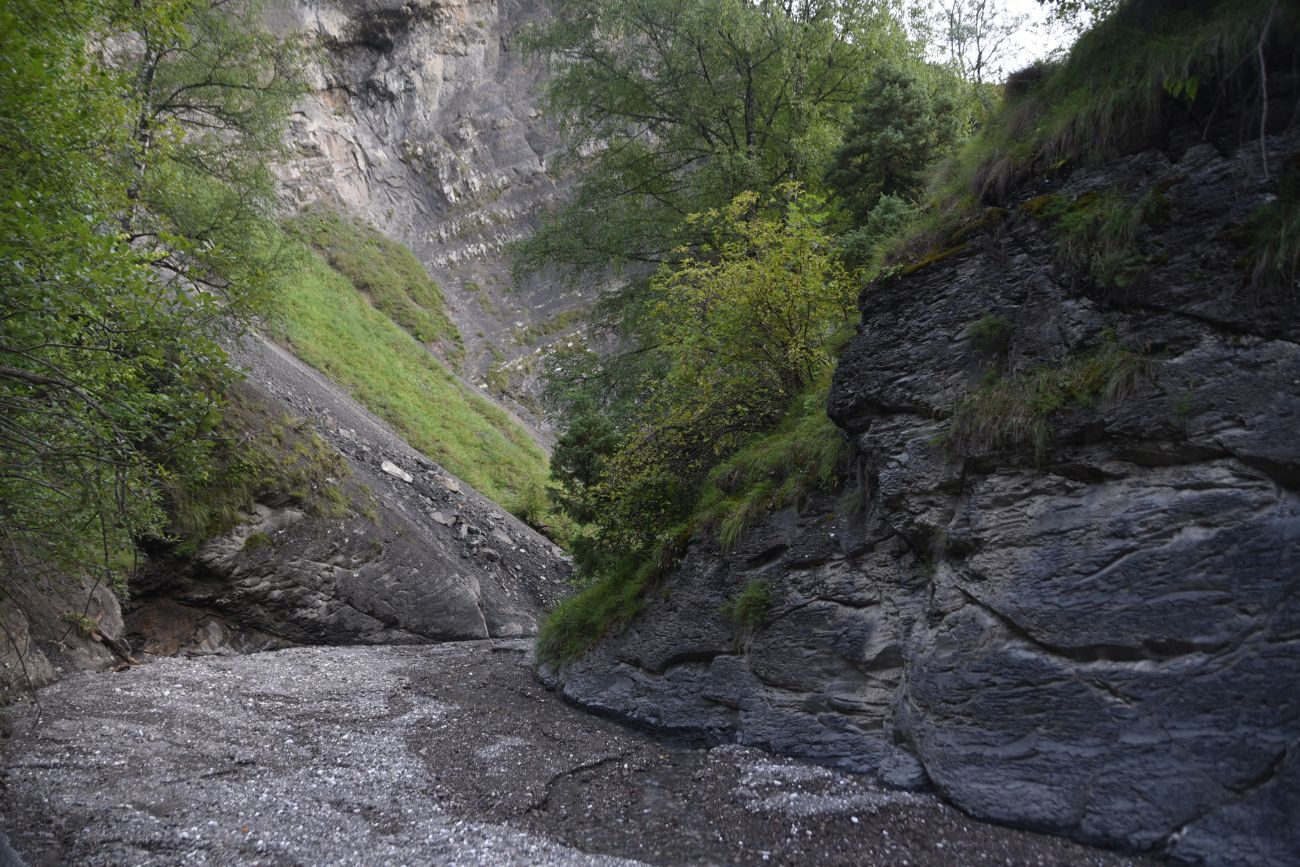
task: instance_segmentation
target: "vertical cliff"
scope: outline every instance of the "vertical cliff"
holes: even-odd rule
[[[299,105],[290,125],[292,156],[279,170],[286,199],[295,208],[319,203],[359,216],[414,250],[443,289],[468,350],[466,373],[479,383],[492,362],[526,355],[532,347],[515,337],[523,329],[583,302],[579,293],[543,276],[513,287],[503,246],[531,230],[539,213],[566,187],[554,164],[559,152],[559,140],[538,106],[538,83],[546,69],[522,55],[517,39],[520,29],[546,13],[545,0],[281,0],[273,19],[278,29],[303,33],[318,50],[312,70],[313,94]]]
[[[565,695],[587,706],[655,726],[708,733],[869,772],[899,786],[932,786],[975,817],[1211,864],[1294,864],[1300,790],[1300,296],[1294,279],[1258,280],[1259,238],[1283,225],[1300,171],[1300,132],[1293,123],[1294,82],[1275,82],[1274,130],[1262,142],[1228,111],[1209,126],[1171,128],[1159,146],[1027,184],[930,254],[863,289],[859,332],[840,359],[828,408],[860,456],[845,499],[828,494],[766,519],[728,553],[699,538],[631,625],[561,672]],[[772,601],[760,618],[738,623],[728,602],[762,581]]]

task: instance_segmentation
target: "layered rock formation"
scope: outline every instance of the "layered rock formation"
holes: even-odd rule
[[[589,707],[658,727],[699,731],[872,772],[899,786],[931,785],[974,816],[1198,863],[1286,864],[1300,848],[1300,517],[1300,292],[1254,285],[1245,272],[1241,225],[1271,198],[1262,155],[1275,176],[1300,154],[1300,133],[1293,129],[1243,146],[1224,141],[1136,153],[1100,169],[1079,169],[1051,187],[1025,190],[967,241],[932,257],[930,265],[869,285],[862,295],[863,325],[840,361],[829,410],[857,446],[862,509],[824,495],[803,511],[774,514],[727,555],[700,539],[631,626],[561,673],[565,695]],[[944,446],[955,405],[987,376],[1081,365],[1107,346],[1130,360],[1134,378],[1118,394],[1066,395],[1047,449]],[[1103,191],[1163,205],[1133,241],[1143,275],[1120,289],[1103,290],[1061,260],[1058,227],[1040,211],[1045,193],[1075,204]],[[764,625],[746,632],[723,616],[723,605],[756,579],[768,582],[774,600]],[[997,341],[977,340],[979,321],[999,323]]]
[[[292,643],[383,644],[533,635],[541,612],[563,591],[570,566],[559,548],[415,450],[332,383],[276,345],[249,338],[238,355],[250,374],[246,385],[293,416],[313,421],[316,431],[346,458],[350,477],[339,481],[349,501],[346,515],[313,514],[281,496],[269,495],[232,531],[203,543],[193,560],[166,560],[137,579],[128,620],[149,651],[196,651]]]
[[[493,347],[497,356],[520,354],[513,337],[517,329],[582,302],[580,291],[540,278],[512,287],[504,245],[532,230],[541,211],[563,192],[565,181],[554,165],[559,140],[537,105],[543,66],[523,56],[518,44],[519,30],[546,13],[545,0],[280,0],[274,15],[277,28],[304,34],[322,51],[313,72],[313,95],[303,102],[289,124],[292,156],[279,171],[285,196],[294,208],[319,202],[360,216],[412,249],[443,288],[469,351],[469,371],[481,376]]]

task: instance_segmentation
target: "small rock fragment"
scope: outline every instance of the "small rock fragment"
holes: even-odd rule
[[[398,478],[407,483],[413,482],[413,477],[400,467],[390,461],[384,460],[381,465],[381,470],[391,476]]]

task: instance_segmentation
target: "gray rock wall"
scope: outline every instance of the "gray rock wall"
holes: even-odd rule
[[[1053,227],[1021,205],[1047,189],[1028,190],[964,247],[927,268],[868,286],[862,296],[863,325],[840,361],[828,409],[858,447],[865,508],[847,514],[830,495],[766,521],[728,555],[700,539],[631,626],[561,673],[565,695],[580,704],[653,726],[703,732],[874,773],[902,787],[928,784],[977,817],[1128,849],[1165,851],[1179,860],[1210,864],[1294,864],[1300,848],[1300,410],[1300,292],[1255,288],[1244,276],[1238,226],[1268,195],[1256,142],[1240,148],[1198,144],[1180,153],[1145,152],[1070,175],[1054,192],[1072,198],[1105,188],[1167,196],[1169,217],[1143,229],[1136,242],[1148,265],[1146,278],[1122,290],[1100,291],[1060,264]],[[1013,371],[1060,363],[1103,342],[1108,332],[1145,359],[1149,370],[1134,394],[1056,414],[1052,447],[1040,464],[1030,448],[957,455],[940,443],[956,402],[980,383],[993,359],[969,335],[970,325],[990,313],[1010,322],[1002,364]],[[719,609],[755,577],[770,582],[775,598],[767,623],[752,636],[738,635]],[[1274,173],[1300,150],[1295,130],[1266,140]]]
[[[557,165],[559,138],[539,107],[539,83],[547,72],[541,61],[525,57],[518,43],[520,29],[548,14],[546,0],[277,0],[272,21],[278,29],[306,35],[321,51],[312,72],[313,94],[300,104],[290,123],[291,156],[279,170],[284,198],[293,209],[320,202],[361,217],[412,248],[444,290],[468,350],[467,373],[479,383],[491,357],[488,344],[510,359],[533,350],[515,343],[516,329],[589,300],[588,291],[543,276],[512,287],[505,245],[533,230],[541,212],[568,188],[564,170]]]
[[[73,578],[53,573],[4,587],[0,597],[0,708],[12,700],[77,671],[102,671],[124,663],[130,648],[124,640],[124,623],[119,599],[109,587],[85,578]],[[0,845],[0,864],[5,850]]]

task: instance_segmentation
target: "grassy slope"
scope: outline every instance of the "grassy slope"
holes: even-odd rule
[[[445,300],[440,289],[410,250],[364,223],[321,208],[313,208],[287,221],[286,228],[320,254],[332,268],[349,280],[376,308],[422,343],[435,346],[442,356],[456,363],[463,355],[463,343],[457,329],[445,312]]]
[[[489,497],[509,507],[518,502],[530,484],[543,483],[548,474],[547,455],[502,409],[468,390],[400,321],[412,311],[406,306],[389,316],[378,304],[377,295],[386,289],[372,281],[365,292],[313,250],[298,244],[293,277],[287,283],[281,303],[282,334],[295,353],[350,392],[359,402],[389,423],[413,445]],[[382,265],[391,264],[393,242],[382,245],[366,241],[350,242],[341,222],[329,221],[329,231],[311,234],[317,244],[333,238],[346,243],[348,275],[383,273]],[[432,322],[444,312],[428,310]]]

